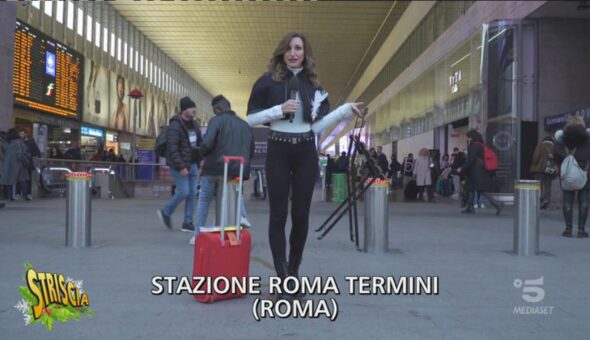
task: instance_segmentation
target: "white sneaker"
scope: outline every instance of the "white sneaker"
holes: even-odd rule
[[[473,204],[473,208],[479,208],[478,204]]]
[[[195,244],[195,236],[193,235],[190,240],[189,243],[189,244],[194,246]]]
[[[481,208],[485,208],[485,205],[484,204],[480,204],[479,207]]]
[[[242,216],[240,220],[240,225],[244,227],[245,228],[251,228],[251,225],[247,218]]]

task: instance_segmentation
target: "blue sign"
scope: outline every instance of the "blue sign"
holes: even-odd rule
[[[81,129],[81,133],[82,135],[91,136],[95,137],[104,138],[104,131],[101,129],[94,128],[85,126],[82,126]]]
[[[137,168],[136,179],[143,180],[151,180],[155,179],[155,166],[145,165],[138,165]],[[137,150],[137,157],[139,163],[147,163],[154,164],[156,157],[155,152],[151,150]]]
[[[53,52],[46,51],[46,56],[45,71],[47,75],[55,77],[56,73],[56,59],[55,54],[51,53]]]
[[[590,124],[590,107],[586,108],[562,113],[547,117],[545,117],[544,122],[544,131],[554,131],[563,128],[565,125],[567,118],[574,115],[578,115],[584,117],[585,124]]]

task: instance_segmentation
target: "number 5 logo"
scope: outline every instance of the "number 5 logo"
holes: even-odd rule
[[[515,279],[513,283],[515,288],[522,288],[523,293],[522,298],[527,302],[533,303],[537,303],[543,300],[545,295],[543,287],[542,289],[544,276],[540,277],[540,278],[532,280],[525,280],[523,286],[523,281],[520,279]]]

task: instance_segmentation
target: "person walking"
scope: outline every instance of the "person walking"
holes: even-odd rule
[[[535,179],[541,181],[541,186],[540,209],[547,209],[551,200],[551,188],[553,180],[557,177],[557,169],[554,156],[554,152],[555,144],[554,139],[550,136],[546,136],[542,140],[536,147],[533,156],[530,171],[533,175]],[[556,172],[554,173],[546,173],[552,169]]]
[[[505,204],[494,199],[489,193],[492,186],[492,174],[485,169],[484,162],[484,153],[483,138],[481,134],[475,130],[470,130],[467,135],[469,141],[468,144],[467,159],[461,171],[467,176],[466,187],[468,194],[466,205],[466,209],[461,212],[468,214],[473,214],[475,210],[473,205],[474,203],[475,192],[478,191],[480,195],[486,198],[492,206],[496,208],[496,215],[500,215]]]
[[[231,110],[231,104],[224,96],[218,95],[212,99],[213,112],[217,115],[210,121],[199,150],[201,158],[201,181],[196,216],[196,225],[193,236],[190,240],[190,244],[193,245],[201,227],[205,226],[210,204],[215,192],[216,185],[221,187],[224,173],[223,156],[240,156],[244,158],[243,180],[248,180],[250,173],[250,160],[254,151],[254,145],[251,130],[247,123],[238,117],[235,112]],[[240,176],[239,165],[231,162],[228,166],[228,176],[233,178]],[[241,224],[246,227],[251,227],[247,218],[244,200],[241,198]]]
[[[196,104],[188,97],[183,97],[180,101],[180,113],[172,117],[166,130],[166,163],[170,168],[176,187],[175,193],[168,203],[161,209],[157,209],[157,214],[164,226],[169,229],[172,229],[171,217],[177,206],[183,201],[185,201],[185,209],[182,230],[188,232],[194,232],[193,217],[199,173],[198,164],[200,160],[198,148],[202,141],[202,138],[199,126],[194,119],[197,113]]]

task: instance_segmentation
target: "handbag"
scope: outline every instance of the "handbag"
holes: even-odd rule
[[[557,177],[558,173],[558,169],[556,163],[554,159],[553,154],[549,154],[547,157],[543,170],[543,173],[551,178],[553,178]]]

